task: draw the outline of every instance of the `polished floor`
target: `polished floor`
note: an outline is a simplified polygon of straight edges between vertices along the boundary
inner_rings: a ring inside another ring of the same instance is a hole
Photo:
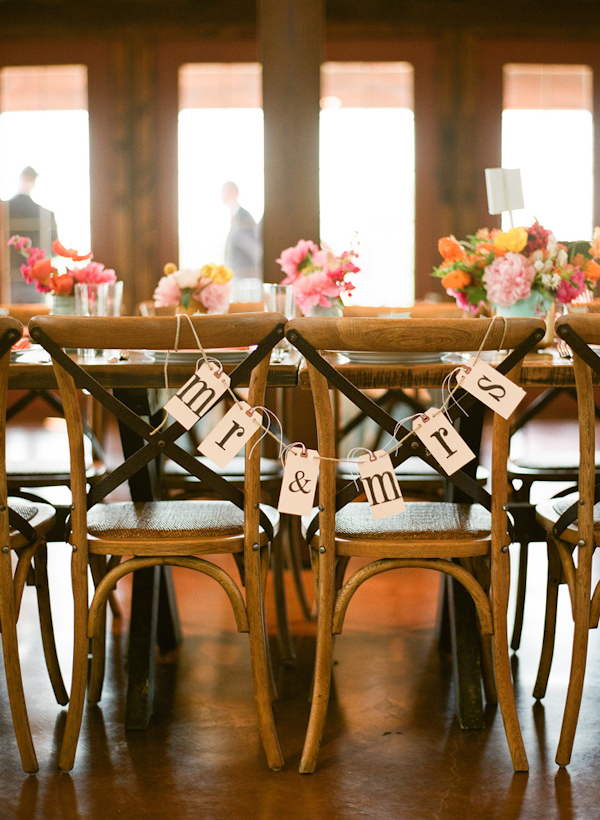
[[[297,770],[307,718],[315,627],[302,619],[292,588],[288,589],[297,656],[294,664],[280,664],[273,634],[279,700],[275,712],[287,768],[278,774],[267,769],[256,734],[246,637],[237,633],[223,593],[211,580],[177,570],[175,574],[184,638],[180,652],[158,664],[154,715],[148,732],[124,732],[123,723],[127,621],[111,623],[105,691],[100,706],[86,708],[76,765],[70,776],[58,773],[56,759],[65,713],[54,701],[41,656],[33,594],[26,592],[20,624],[23,670],[40,770],[36,777],[22,774],[0,674],[0,820],[108,820],[125,819],[302,820],[372,818],[376,820],[505,820],[592,820],[600,816],[600,638],[593,632],[582,712],[571,766],[560,771],[554,762],[570,659],[569,608],[563,591],[558,643],[548,693],[542,704],[531,697],[540,646],[545,578],[545,548],[540,544],[533,549],[523,642],[513,666],[520,719],[531,768],[529,774],[513,774],[499,710],[488,708],[484,731],[460,731],[455,720],[451,660],[437,648],[435,628],[439,581],[433,573],[407,569],[375,578],[358,592],[335,650],[334,693],[318,768],[313,776],[300,776]],[[69,673],[70,613],[67,547],[52,545],[53,607],[65,674]],[[125,614],[128,606],[128,586],[119,592]]]

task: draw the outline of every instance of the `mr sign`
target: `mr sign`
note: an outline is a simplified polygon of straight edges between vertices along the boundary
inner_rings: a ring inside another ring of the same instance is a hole
[[[165,405],[165,410],[187,430],[191,429],[197,422],[229,388],[230,378],[214,363],[205,363],[199,367],[195,373],[177,392]]]
[[[476,457],[442,411],[436,408],[431,408],[421,415],[413,422],[413,429],[415,433],[446,473],[450,475],[462,468],[466,464]]]

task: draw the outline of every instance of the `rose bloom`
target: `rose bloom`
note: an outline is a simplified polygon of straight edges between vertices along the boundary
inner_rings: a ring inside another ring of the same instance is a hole
[[[466,253],[464,249],[456,239],[454,236],[442,237],[438,242],[438,249],[445,261],[456,261],[465,259]]]
[[[585,276],[583,270],[578,268],[571,274],[570,279],[563,278],[556,292],[556,298],[560,303],[567,304],[582,294],[585,287]]]
[[[208,312],[212,314],[221,314],[227,312],[230,300],[230,287],[226,284],[221,284],[211,280],[207,285],[193,295],[194,299],[204,305]]]
[[[531,293],[531,288],[535,274],[533,266],[520,253],[507,252],[506,254],[495,259],[493,263],[485,268],[483,276],[483,282],[490,302],[501,307],[510,307],[520,300],[528,297]]]
[[[153,298],[155,306],[160,307],[176,306],[180,303],[182,294],[175,275],[171,274],[166,276],[161,277],[153,294]]]
[[[528,233],[523,227],[515,227],[506,232],[499,233],[494,240],[494,245],[497,250],[501,252],[507,252],[518,253],[526,247],[528,240]]]
[[[310,240],[301,239],[296,246],[284,250],[276,261],[281,267],[286,276],[282,283],[287,284],[294,282],[301,272],[298,269],[301,264],[310,254],[314,260],[316,255],[320,253],[318,246]],[[320,264],[325,260],[322,260],[318,263]],[[326,252],[324,257],[326,260]]]
[[[31,282],[35,282],[36,286],[43,285],[45,288],[52,273],[53,269],[50,259],[44,259],[37,262],[28,268],[29,277]]]
[[[82,268],[75,268],[69,272],[77,282],[88,284],[115,283],[117,277],[114,269],[106,269],[103,264],[96,262],[90,262]]]
[[[445,275],[441,280],[442,286],[447,289],[459,289],[465,287],[471,283],[471,276],[466,272],[462,270],[454,270]]]
[[[319,271],[307,276],[301,276],[297,278],[294,284],[294,293],[296,301],[305,316],[313,306],[319,305],[326,307],[331,307],[332,303],[331,299],[339,299],[340,287],[324,272]]]
[[[215,266],[215,269],[212,275],[212,279],[215,284],[223,285],[228,283],[233,277],[233,271],[229,268],[224,265]]]

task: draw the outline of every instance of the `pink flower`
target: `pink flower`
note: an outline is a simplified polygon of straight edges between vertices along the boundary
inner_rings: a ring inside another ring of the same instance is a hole
[[[161,277],[154,292],[153,296],[154,304],[159,307],[177,306],[180,302],[182,294],[181,290],[174,275],[169,273],[169,275]]]
[[[230,302],[230,287],[226,284],[221,284],[208,280],[209,284],[202,288],[200,293],[196,292],[193,298],[202,303],[209,313],[216,314],[226,313]],[[204,279],[203,282],[208,281]]]
[[[9,246],[13,246],[17,251],[21,251],[31,246],[31,239],[28,237],[22,237],[18,235],[14,235],[9,239],[8,244]]]
[[[296,301],[301,310],[304,315],[313,307],[317,305],[329,308],[332,304],[332,299],[339,299],[340,291],[340,286],[333,282],[326,272],[319,271],[311,274],[310,276],[301,276],[296,279],[294,283],[294,293]]]
[[[557,300],[563,304],[567,304],[580,295],[585,287],[585,275],[583,270],[577,267],[570,277],[570,282],[568,278],[563,278],[557,290],[556,295]]]
[[[116,272],[112,269],[106,269],[103,264],[96,262],[90,262],[82,268],[73,268],[70,272],[76,282],[89,284],[112,283],[116,281]]]
[[[309,266],[316,253],[317,255],[322,253],[314,242],[301,239],[296,246],[284,250],[276,261],[281,267],[286,276],[282,283],[287,284],[293,283],[302,272],[301,268]]]
[[[528,297],[531,293],[531,288],[535,274],[534,268],[521,253],[508,252],[504,255],[497,257],[492,264],[486,267],[483,276],[483,281],[490,302],[501,307],[510,307],[520,300]]]

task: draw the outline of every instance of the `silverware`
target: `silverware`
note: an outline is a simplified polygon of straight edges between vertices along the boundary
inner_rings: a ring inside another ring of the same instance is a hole
[[[572,351],[568,344],[561,339],[556,339],[556,345],[557,351],[560,357],[566,359],[572,359]]]

